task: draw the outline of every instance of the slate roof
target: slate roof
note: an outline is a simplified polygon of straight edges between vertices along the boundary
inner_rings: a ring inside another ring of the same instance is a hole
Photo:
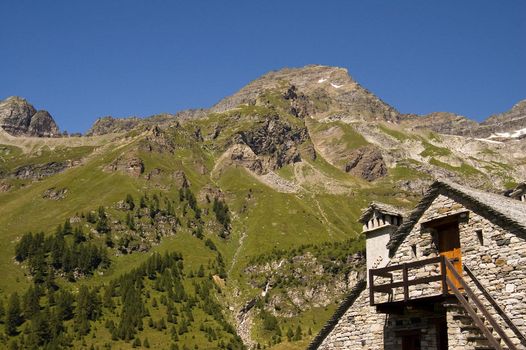
[[[358,221],[362,223],[367,222],[376,209],[377,210],[383,213],[395,216],[404,216],[406,212],[401,209],[384,203],[372,202],[362,213]]]
[[[498,221],[499,225],[505,225],[513,227],[526,234],[526,203],[497,194],[490,193],[474,189],[451,182],[441,180],[433,183],[430,188],[416,207],[410,214],[409,217],[392,236],[387,246],[393,254],[401,243],[433,201],[440,194],[449,197],[481,215],[494,222]]]

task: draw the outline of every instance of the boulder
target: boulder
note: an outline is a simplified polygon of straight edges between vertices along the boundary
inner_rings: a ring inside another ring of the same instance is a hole
[[[55,200],[60,200],[65,198],[68,192],[68,188],[57,188],[53,187],[48,189],[42,194],[42,198],[46,199]]]

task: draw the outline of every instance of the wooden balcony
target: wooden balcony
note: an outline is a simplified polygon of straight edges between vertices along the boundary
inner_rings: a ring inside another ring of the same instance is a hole
[[[405,307],[412,306],[428,308],[432,308],[435,301],[440,301],[449,296],[448,287],[446,281],[447,274],[446,273],[445,258],[441,256],[438,257],[395,265],[388,266],[383,268],[369,270],[369,280],[370,306],[376,306],[378,312],[388,313],[400,311]]]

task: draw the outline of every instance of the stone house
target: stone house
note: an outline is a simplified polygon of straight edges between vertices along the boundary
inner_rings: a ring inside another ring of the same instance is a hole
[[[526,349],[526,243],[526,203],[521,200],[481,191],[447,182],[438,181],[433,184],[413,211],[407,215],[396,208],[380,204],[373,204],[364,211],[360,219],[366,237],[367,277],[360,281],[343,301],[333,316],[311,343],[307,349],[399,349],[403,350],[424,349],[457,349],[478,350],[501,349]]]

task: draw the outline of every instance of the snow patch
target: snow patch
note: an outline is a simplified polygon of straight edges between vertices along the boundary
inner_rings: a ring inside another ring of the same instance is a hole
[[[498,132],[490,136],[489,139],[494,138],[518,138],[522,136],[522,135],[526,135],[526,128],[522,128],[524,129],[520,129],[513,132],[504,132],[500,133]]]
[[[496,144],[503,144],[503,142],[499,141],[491,140],[489,139],[475,138],[475,140],[480,141]]]
[[[339,85],[332,83],[331,82],[331,86],[337,89],[341,88],[343,85]]]
[[[326,81],[328,79],[324,78],[322,78],[318,80],[318,83],[322,83]]]

